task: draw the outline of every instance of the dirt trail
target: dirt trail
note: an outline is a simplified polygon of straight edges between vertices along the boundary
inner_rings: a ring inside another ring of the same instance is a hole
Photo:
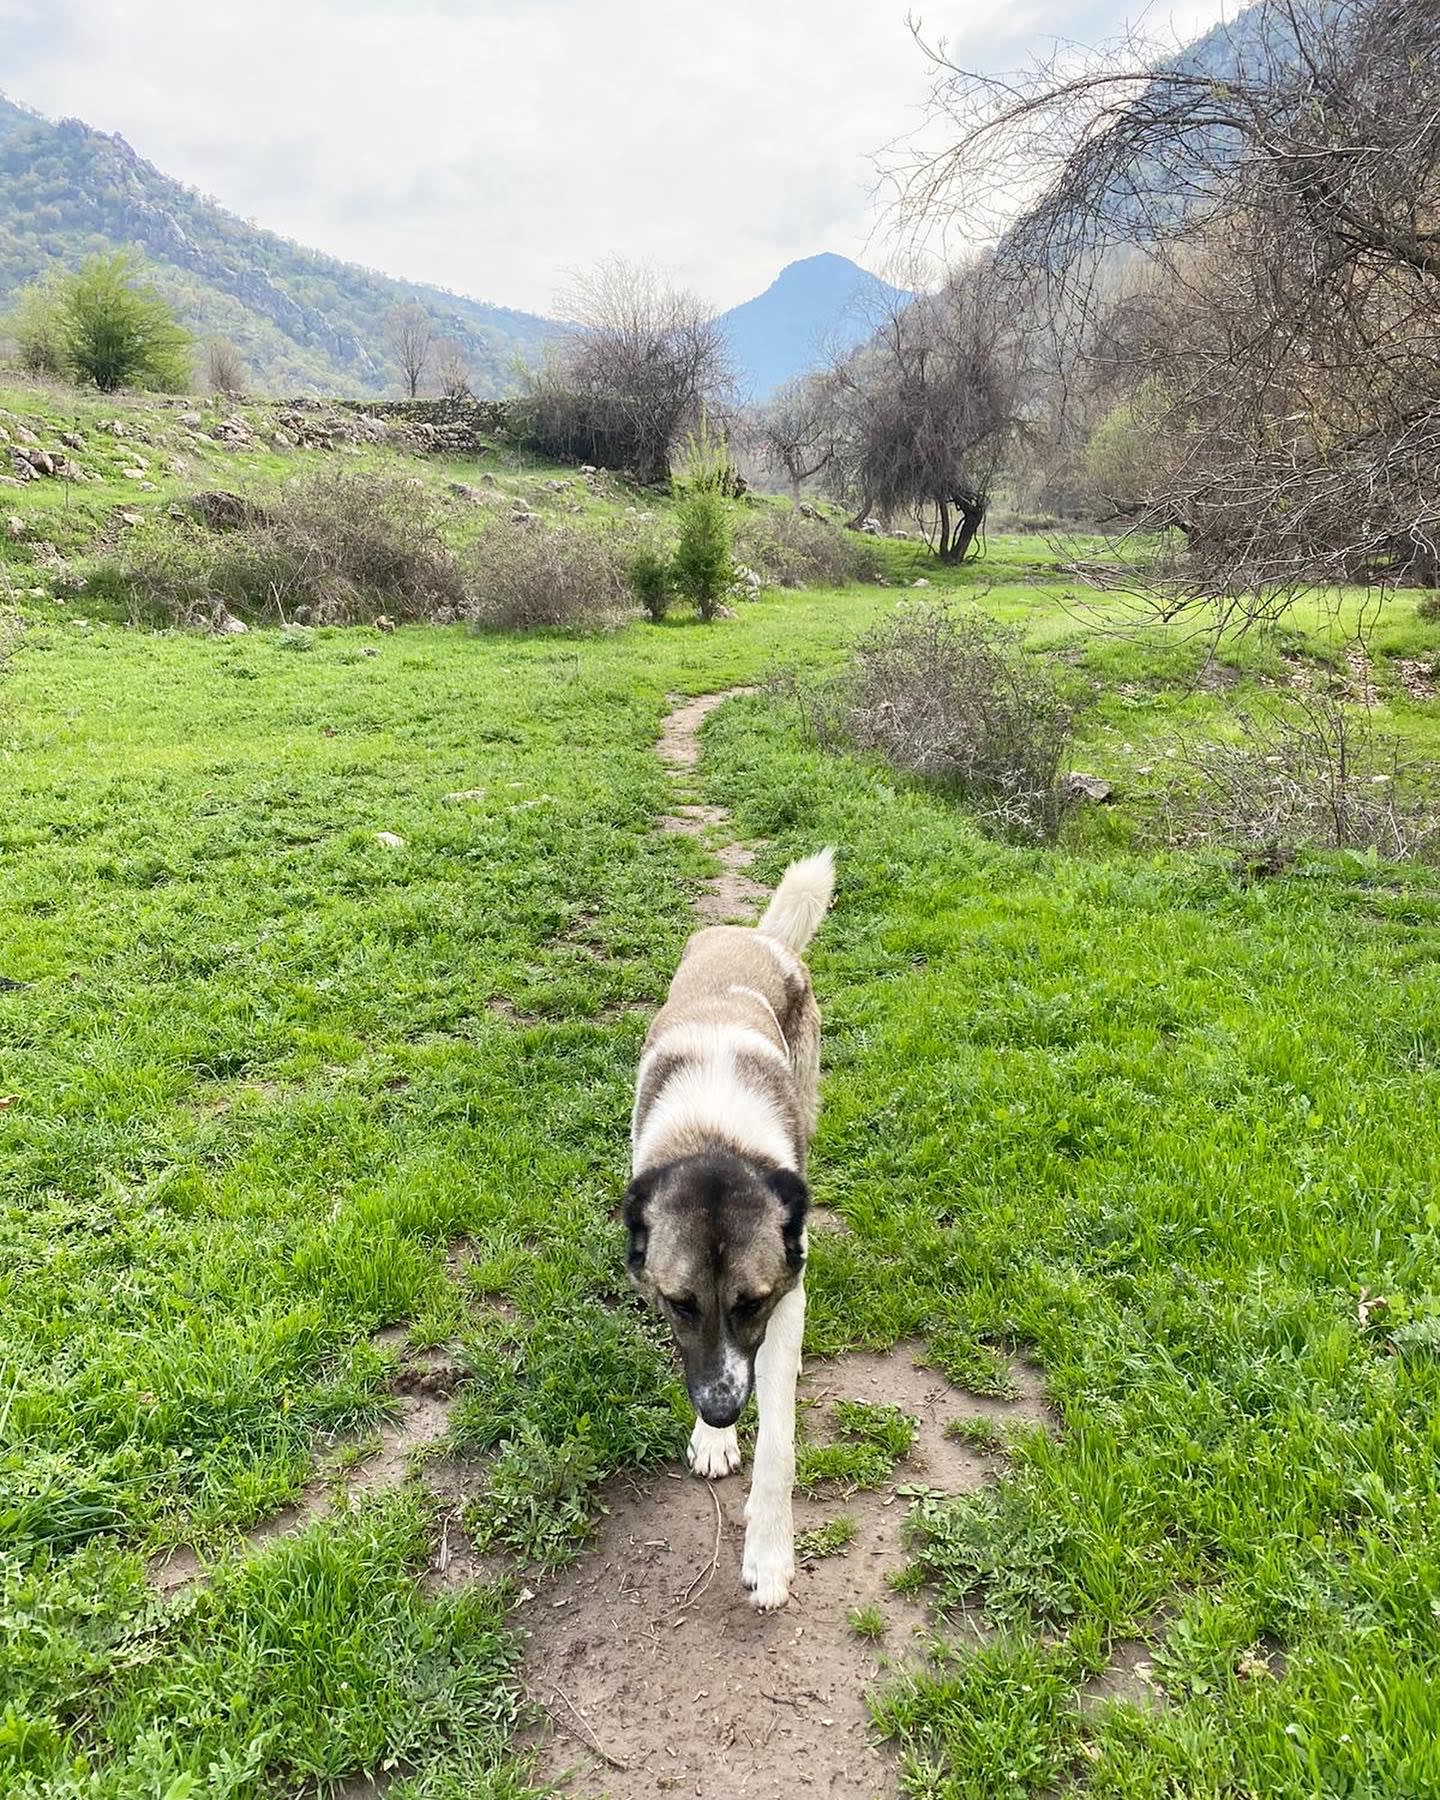
[[[656,749],[671,774],[676,797],[675,810],[659,819],[661,830],[701,839],[720,834],[730,824],[730,814],[723,808],[698,802],[692,777],[700,758],[700,731],[706,718],[727,699],[754,692],[753,688],[739,687],[688,699],[676,705],[666,717]],[[720,873],[708,879],[694,909],[704,924],[752,922],[758,905],[769,891],[750,879],[746,872],[755,862],[755,849],[733,841],[710,844],[721,866]]]
[[[278,1537],[296,1532],[334,1513],[341,1504],[368,1493],[401,1486],[409,1476],[414,1455],[444,1438],[462,1372],[445,1351],[406,1352],[390,1385],[397,1401],[396,1417],[381,1424],[378,1430],[334,1449],[295,1500],[243,1533],[242,1543],[256,1549]],[[190,1546],[180,1546],[153,1559],[147,1572],[151,1586],[163,1594],[173,1594],[206,1578],[210,1561]],[[394,1326],[376,1334],[374,1341],[384,1347],[403,1347],[406,1329]],[[352,1463],[347,1456],[358,1451]]]
[[[813,1442],[832,1436],[834,1402],[844,1399],[895,1404],[919,1422],[913,1448],[882,1491],[795,1499],[798,1534],[843,1516],[855,1524],[845,1553],[802,1562],[786,1610],[757,1616],[739,1582],[748,1473],[712,1485],[677,1467],[649,1481],[616,1483],[593,1547],[574,1566],[540,1588],[518,1614],[527,1635],[525,1679],[547,1720],[536,1740],[539,1776],[576,1797],[639,1800],[659,1792],[769,1800],[805,1791],[839,1800],[863,1800],[895,1785],[889,1754],[875,1744],[863,1698],[886,1668],[919,1656],[928,1635],[923,1607],[894,1593],[886,1579],[906,1562],[899,1531],[909,1505],[894,1485],[912,1483],[963,1494],[995,1478],[999,1461],[944,1434],[951,1419],[1048,1420],[1037,1377],[1021,1364],[1013,1373],[1019,1398],[1000,1402],[963,1394],[916,1360],[917,1346],[904,1343],[886,1355],[854,1353],[806,1368],[801,1379],[802,1431]],[[726,810],[698,802],[693,781],[702,723],[730,694],[717,692],[681,702],[668,716],[657,748],[675,783],[676,805],[661,827],[712,842],[730,826]],[[766,891],[744,875],[754,851],[733,843],[715,849],[722,866],[695,904],[703,921],[751,920]],[[858,1607],[877,1608],[887,1627],[879,1642],[860,1638],[848,1622]],[[843,1221],[817,1208],[816,1227],[844,1230]]]
[[[519,1615],[529,1635],[525,1663],[530,1689],[550,1718],[539,1744],[539,1774],[574,1795],[633,1800],[669,1789],[709,1800],[741,1793],[749,1800],[778,1800],[801,1789],[839,1800],[864,1800],[893,1784],[889,1754],[875,1744],[863,1698],[887,1667],[918,1657],[928,1636],[922,1607],[893,1593],[886,1578],[906,1563],[899,1532],[909,1504],[893,1484],[916,1483],[955,1493],[971,1492],[996,1476],[997,1460],[944,1435],[951,1419],[1046,1421],[1046,1408],[1031,1370],[1015,1370],[1021,1396],[1011,1402],[982,1399],[956,1391],[936,1371],[915,1365],[916,1346],[903,1345],[886,1355],[855,1353],[808,1367],[800,1382],[805,1430],[813,1441],[828,1437],[834,1401],[850,1399],[893,1403],[920,1422],[914,1446],[884,1490],[814,1499],[796,1494],[797,1533],[844,1515],[857,1527],[846,1552],[802,1564],[785,1611],[757,1616],[739,1581],[747,1473],[713,1485],[677,1470],[644,1484],[618,1484],[595,1545],[575,1566],[545,1586]],[[882,1640],[869,1642],[852,1630],[848,1615],[857,1607],[876,1607],[887,1623]]]

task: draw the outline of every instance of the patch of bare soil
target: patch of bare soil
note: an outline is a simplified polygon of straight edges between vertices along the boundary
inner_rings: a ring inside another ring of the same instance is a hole
[[[397,1401],[395,1417],[383,1423],[376,1432],[337,1446],[295,1500],[243,1533],[243,1544],[257,1548],[280,1536],[298,1532],[364,1494],[401,1486],[411,1473],[416,1454],[441,1440],[448,1430],[450,1413],[464,1373],[445,1351],[407,1352],[391,1384]],[[175,1593],[207,1577],[209,1560],[194,1548],[181,1545],[154,1558],[147,1573],[151,1586],[163,1594]],[[404,1341],[403,1326],[376,1333],[376,1343],[391,1345]]]
[[[658,821],[661,830],[699,839],[729,824],[729,813],[722,807],[698,803],[689,797],[688,778],[698,766],[700,754],[700,731],[706,718],[726,699],[755,691],[741,687],[688,699],[676,705],[665,719],[656,751],[676,782],[677,802],[674,811]],[[754,849],[734,841],[714,847],[721,873],[708,879],[694,909],[704,924],[752,922],[759,902],[767,896],[767,890],[752,880],[746,872],[756,859]]]
[[[796,1495],[797,1533],[846,1515],[857,1527],[845,1553],[802,1562],[786,1610],[758,1616],[739,1586],[746,1474],[714,1485],[676,1471],[645,1483],[617,1485],[593,1549],[522,1607],[528,1685],[548,1718],[537,1742],[539,1775],[575,1796],[631,1800],[665,1791],[771,1800],[805,1790],[842,1800],[863,1800],[894,1783],[888,1753],[873,1742],[864,1696],[885,1669],[922,1655],[929,1635],[921,1606],[892,1592],[887,1577],[906,1563],[899,1530],[908,1506],[892,1489],[818,1501]],[[980,1417],[1044,1422],[1049,1416],[1033,1371],[1014,1370],[1021,1397],[1006,1402],[967,1395],[915,1361],[913,1345],[883,1355],[856,1353],[810,1366],[800,1382],[808,1436],[827,1436],[835,1401],[847,1399],[893,1403],[920,1422],[912,1453],[895,1471],[896,1480],[962,1494],[994,1478],[997,1461],[944,1434],[950,1420]],[[888,1627],[878,1644],[857,1636],[847,1619],[859,1607],[877,1607]]]

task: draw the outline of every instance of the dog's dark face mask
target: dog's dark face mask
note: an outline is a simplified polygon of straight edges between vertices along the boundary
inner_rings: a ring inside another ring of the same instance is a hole
[[[727,1427],[737,1422],[753,1387],[754,1362],[774,1307],[798,1282],[804,1266],[804,1226],[809,1197],[805,1183],[797,1174],[732,1153],[708,1152],[649,1169],[633,1180],[625,1195],[624,1216],[629,1238],[628,1270],[633,1284],[671,1324],[681,1358],[688,1392],[699,1416],[713,1427]]]

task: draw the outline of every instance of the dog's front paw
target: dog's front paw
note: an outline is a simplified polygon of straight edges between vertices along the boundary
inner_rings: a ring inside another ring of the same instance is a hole
[[[779,1610],[787,1604],[795,1570],[792,1531],[779,1522],[769,1524],[757,1516],[747,1530],[742,1568],[742,1583],[750,1591],[751,1603],[759,1611]]]
[[[719,1480],[740,1470],[742,1459],[735,1427],[715,1428],[697,1418],[687,1450],[687,1459],[692,1470],[696,1475],[709,1480]]]

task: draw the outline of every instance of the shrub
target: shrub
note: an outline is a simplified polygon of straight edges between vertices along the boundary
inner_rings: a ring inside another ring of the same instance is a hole
[[[470,595],[466,571],[442,539],[433,504],[423,489],[409,480],[376,474],[328,471],[290,483],[263,506],[242,502],[224,514],[230,529],[208,529],[204,523],[160,521],[126,535],[114,567],[100,575],[99,585],[117,590],[136,613],[158,614],[174,624],[201,623],[223,612],[319,624],[369,621],[382,612],[401,620],[459,618],[467,611]],[[199,496],[196,509],[202,520],[216,515],[198,503],[214,496]]]
[[[140,261],[132,251],[89,259],[81,268],[22,291],[10,324],[24,364],[36,372],[62,373],[107,392],[129,385],[165,391],[183,391],[190,382],[192,341],[163,297],[140,282]]]
[[[1163,794],[1160,808],[1163,840],[1172,845],[1222,845],[1250,859],[1254,867],[1279,869],[1301,848],[1352,850],[1396,860],[1436,860],[1440,853],[1440,804],[1433,767],[1408,760],[1399,741],[1375,732],[1367,714],[1324,692],[1304,692],[1276,698],[1237,716],[1238,736],[1232,741],[1177,740],[1173,762],[1178,773]]]
[[[629,568],[630,586],[649,617],[658,623],[667,613],[674,589],[671,563],[652,546],[643,547],[632,559]]]
[[[1019,635],[978,612],[959,612],[941,603],[908,606],[858,640],[847,668],[829,688],[792,690],[819,742],[881,754],[894,768],[943,785],[973,806],[986,826],[1029,838],[1053,840],[1071,798],[1060,776],[1074,740],[1076,710],[1053,659],[1025,651]]]
[[[57,278],[26,287],[17,294],[13,310],[7,322],[8,333],[14,339],[19,363],[30,374],[61,377],[67,373],[67,355],[60,308],[60,293]]]
[[[701,620],[711,621],[734,580],[732,503],[726,496],[732,473],[723,440],[714,435],[703,417],[696,432],[687,440],[684,469],[675,481],[680,537],[670,568],[676,592],[693,603]]]
[[[616,622],[632,604],[630,573],[635,560],[634,542],[619,526],[600,529],[577,522],[544,526],[521,520],[495,520],[471,548],[466,562],[470,589],[466,614],[483,628],[520,631],[542,627],[595,628]]]
[[[766,506],[747,509],[740,517],[735,533],[735,552],[738,560],[772,583],[783,587],[838,586],[876,579],[882,571],[880,554],[871,540],[833,525],[805,517],[795,512]]]

